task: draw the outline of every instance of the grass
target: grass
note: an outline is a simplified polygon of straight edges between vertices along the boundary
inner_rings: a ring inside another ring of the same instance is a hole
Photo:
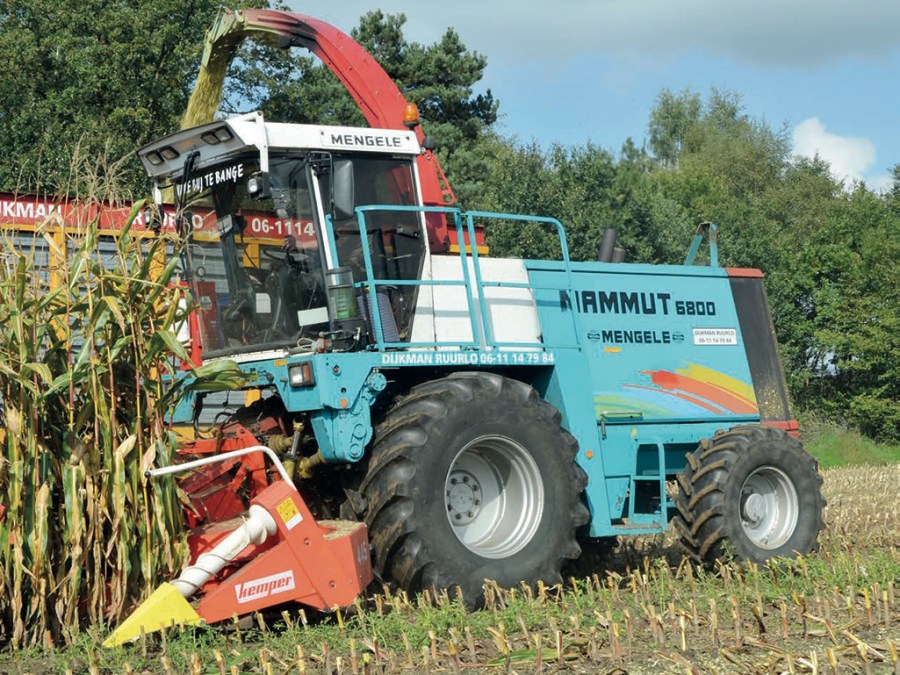
[[[885,467],[863,466],[825,469],[826,523],[818,552],[795,561],[777,560],[764,567],[724,564],[709,572],[683,562],[671,536],[628,540],[615,551],[606,569],[568,580],[564,588],[504,590],[489,586],[487,608],[469,613],[456,601],[429,595],[414,598],[387,592],[360,601],[348,613],[314,618],[293,607],[241,623],[205,629],[173,629],[167,634],[110,650],[99,648],[107,629],[94,625],[64,652],[39,648],[0,656],[0,672],[295,673],[374,673],[547,672],[720,673],[783,672],[787,673],[898,672],[900,643],[900,560],[896,524],[900,519],[896,487],[900,482],[900,463]]]
[[[891,463],[900,461],[900,445],[894,444],[879,444],[854,432],[837,430],[821,433],[807,447],[809,452],[818,459],[822,468],[828,468],[846,465],[877,464]]]
[[[801,438],[807,451],[817,459],[822,468],[892,463],[900,462],[900,443],[878,443],[856,432],[829,421],[824,421],[812,415],[808,415],[801,419]]]

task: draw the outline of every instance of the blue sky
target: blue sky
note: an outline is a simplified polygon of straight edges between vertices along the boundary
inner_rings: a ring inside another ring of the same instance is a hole
[[[483,85],[500,101],[499,131],[524,143],[581,145],[589,141],[615,153],[629,135],[639,146],[646,139],[648,114],[663,87],[676,92],[688,87],[706,97],[713,87],[739,93],[747,113],[779,129],[786,128],[796,154],[825,158],[836,176],[849,182],[860,178],[875,191],[888,185],[890,168],[900,160],[900,0],[555,0],[458,0],[438,3],[425,0],[290,0],[293,10],[322,19],[349,33],[365,12],[378,8],[387,13],[407,15],[406,39],[425,44],[434,43],[452,26],[467,47],[488,57]]]

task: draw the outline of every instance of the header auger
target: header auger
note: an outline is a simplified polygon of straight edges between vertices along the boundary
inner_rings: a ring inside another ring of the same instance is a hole
[[[161,586],[104,641],[104,646],[112,647],[173,624],[196,625],[221,621],[287,602],[295,602],[321,611],[350,605],[373,579],[364,524],[345,521],[315,521],[280,460],[268,447],[256,446],[149,472],[149,478],[189,470],[252,454],[265,453],[276,467],[279,479],[261,490],[254,496],[244,517],[208,523],[192,532],[193,549],[204,549],[178,578]],[[187,601],[200,591],[202,595],[194,607]]]

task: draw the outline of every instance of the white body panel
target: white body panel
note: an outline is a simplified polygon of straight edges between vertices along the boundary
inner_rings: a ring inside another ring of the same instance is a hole
[[[149,175],[158,181],[166,177],[178,176],[183,171],[186,154],[193,151],[198,152],[195,171],[220,162],[226,157],[249,151],[260,152],[260,168],[264,171],[268,170],[268,153],[270,149],[295,149],[358,152],[416,156],[422,151],[413,131],[275,123],[266,123],[260,111],[216,121],[169,135],[141,148],[138,152]],[[227,129],[222,140],[215,139],[215,133]]]
[[[535,345],[541,341],[540,326],[532,292],[528,289],[486,286],[481,297],[475,287],[473,260],[467,257],[469,269],[471,310],[479,318],[484,303],[493,341]],[[469,305],[465,286],[421,286],[417,300],[411,342],[470,342],[476,339],[483,347],[485,335],[473,336]],[[529,279],[522,259],[481,258],[479,260],[482,281],[487,282],[527,283]],[[461,257],[456,255],[429,255],[422,275],[426,279],[463,281]]]

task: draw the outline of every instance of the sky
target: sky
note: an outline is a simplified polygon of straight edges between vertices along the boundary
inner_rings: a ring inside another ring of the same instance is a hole
[[[646,142],[648,116],[660,92],[666,88],[676,93],[688,88],[707,98],[713,88],[738,93],[747,114],[789,134],[795,154],[827,160],[835,176],[846,181],[862,180],[876,192],[890,185],[890,167],[900,163],[900,0],[495,0],[438,2],[423,0],[289,0],[292,10],[321,19],[349,33],[364,13],[378,8],[388,14],[406,14],[404,34],[408,41],[432,45],[452,26],[468,49],[483,54],[488,64],[480,88],[489,89],[500,103],[499,133],[523,143],[581,145],[590,142],[616,154],[628,136],[639,146]]]

